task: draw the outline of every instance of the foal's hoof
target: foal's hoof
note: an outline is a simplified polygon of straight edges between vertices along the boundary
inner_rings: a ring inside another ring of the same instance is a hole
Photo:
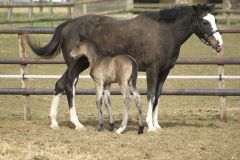
[[[109,130],[110,132],[114,131],[114,123],[110,123],[109,126],[110,126]]]
[[[51,124],[50,127],[51,128],[55,130],[56,130],[60,128],[58,124]]]
[[[101,131],[103,127],[103,124],[99,124],[96,129],[96,131]]]
[[[144,128],[144,126],[140,126],[139,125],[138,134],[143,134]]]

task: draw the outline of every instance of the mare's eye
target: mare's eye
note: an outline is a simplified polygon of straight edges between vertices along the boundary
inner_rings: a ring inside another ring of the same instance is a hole
[[[209,24],[207,23],[209,22],[204,20],[201,22],[205,25]]]

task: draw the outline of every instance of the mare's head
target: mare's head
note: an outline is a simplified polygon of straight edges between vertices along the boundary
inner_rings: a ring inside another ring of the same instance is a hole
[[[194,5],[193,7],[195,14],[195,30],[194,32],[205,44],[210,45],[211,45],[213,49],[217,52],[219,52],[222,50],[223,46],[223,41],[221,36],[217,28],[215,16],[210,13],[213,11],[214,7],[209,5],[203,4],[205,5]]]

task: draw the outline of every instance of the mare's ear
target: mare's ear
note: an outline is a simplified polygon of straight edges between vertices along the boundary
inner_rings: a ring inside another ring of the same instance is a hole
[[[208,4],[210,10],[212,13],[215,9],[215,4]]]
[[[199,16],[200,10],[200,5],[199,4],[197,5],[193,5],[193,8],[194,12],[198,14]]]

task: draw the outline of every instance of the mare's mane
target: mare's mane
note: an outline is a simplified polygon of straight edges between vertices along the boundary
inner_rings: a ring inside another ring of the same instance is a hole
[[[192,6],[184,5],[178,5],[178,6],[171,8],[165,9],[155,12],[147,11],[142,14],[142,15],[150,18],[154,20],[159,21],[168,22],[166,23],[174,22],[178,19],[182,17],[193,10],[193,8]],[[213,6],[210,6],[206,4],[200,5],[200,4],[196,6],[200,11],[204,11],[211,12],[213,10]]]

